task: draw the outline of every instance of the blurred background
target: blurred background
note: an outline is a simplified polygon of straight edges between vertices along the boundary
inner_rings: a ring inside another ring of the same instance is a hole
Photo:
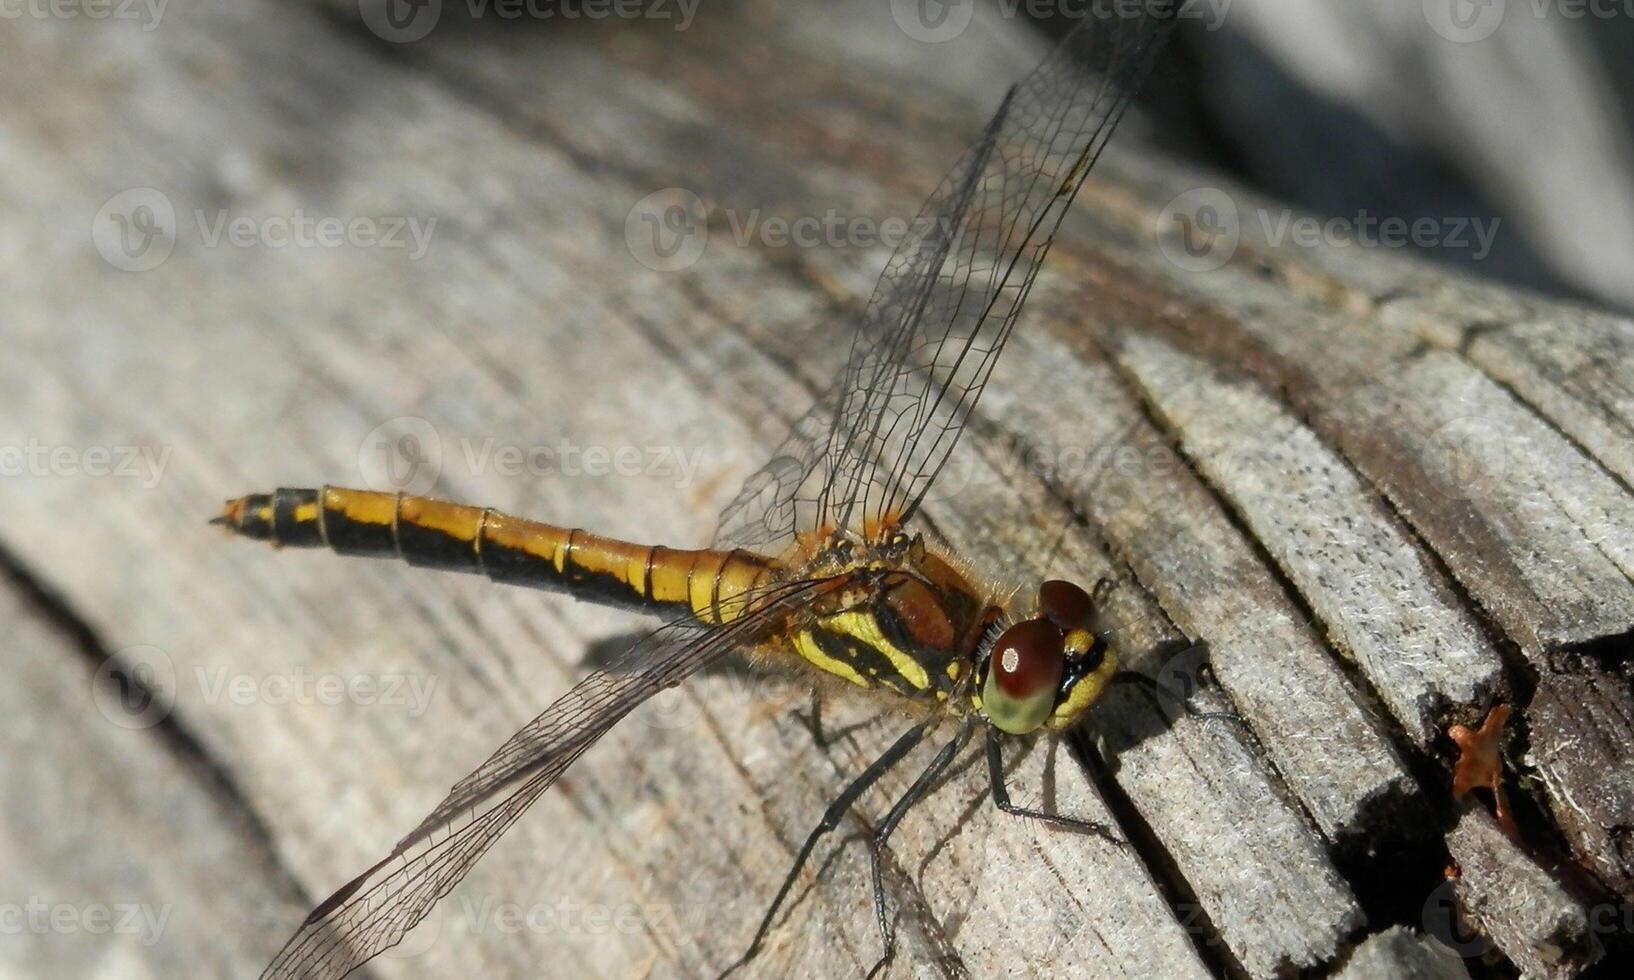
[[[1379,235],[1386,221],[1433,223],[1424,235],[1397,236],[1407,248],[1487,277],[1563,297],[1634,310],[1634,0],[1187,0],[1183,30],[1140,100],[1159,126],[1151,141],[1311,214],[1339,219],[1357,236]],[[879,0],[906,31],[949,54],[980,45],[967,28],[997,18],[1031,20],[1041,32],[1055,35],[1071,27],[1087,0]],[[436,32],[527,30],[528,24],[496,15],[502,5],[450,0],[327,0],[337,17],[360,20],[391,42]],[[969,73],[970,59],[927,60],[940,76],[936,84],[957,89],[986,77]],[[715,14],[732,16],[732,0],[718,0]]]
[[[1485,276],[1564,297],[1575,297],[1625,310],[1634,308],[1634,142],[1629,138],[1634,77],[1634,3],[1623,0],[1201,0],[1186,5],[1189,22],[1145,96],[1161,123],[1165,146],[1230,174],[1267,195],[1317,214],[1355,220],[1360,230],[1370,218],[1431,219],[1447,233],[1447,241],[1414,250]],[[1470,222],[1469,246],[1453,242],[1453,223]],[[1477,222],[1495,230],[1489,251],[1476,238]],[[1044,29],[1061,30],[1068,18],[1042,18]]]

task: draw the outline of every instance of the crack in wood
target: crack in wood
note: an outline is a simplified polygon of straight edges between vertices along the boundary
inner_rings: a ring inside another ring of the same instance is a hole
[[[174,711],[170,711],[146,729],[221,806],[231,813],[268,867],[275,869],[277,879],[270,886],[305,906],[315,901],[285,864],[273,833],[227,767],[217,760]],[[88,617],[76,610],[70,599],[22,561],[14,550],[0,543],[0,579],[21,596],[28,606],[64,638],[94,673],[110,662],[109,678],[121,688],[124,703],[161,704],[173,693],[148,688],[139,673],[122,668],[118,651],[109,649]]]

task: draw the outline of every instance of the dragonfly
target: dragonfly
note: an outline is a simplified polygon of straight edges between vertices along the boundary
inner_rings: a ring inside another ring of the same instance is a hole
[[[1004,786],[1003,752],[1007,740],[1064,733],[1085,716],[1119,672],[1118,657],[1090,627],[1100,597],[1076,583],[1050,579],[1027,591],[997,587],[915,531],[914,516],[957,442],[1018,317],[1065,215],[1175,23],[1175,9],[1157,0],[1140,11],[1085,15],[1030,74],[1005,92],[995,114],[930,196],[851,327],[849,356],[836,380],[725,509],[709,548],[685,549],[641,544],[425,496],[337,487],[288,488],[231,499],[215,521],[238,535],[276,545],[406,561],[661,615],[665,624],[578,682],[496,750],[381,859],[315,907],[263,974],[263,978],[340,978],[400,941],[579,757],[640,704],[737,652],[814,670],[842,689],[865,689],[917,712],[915,722],[833,800],[809,834],[735,970],[754,959],[812,851],[869,788],[935,733],[954,731],[868,837],[875,909],[884,949],[875,974],[890,964],[896,943],[881,866],[892,832],[978,734],[984,737],[993,803],[1003,812],[1119,840],[1102,824],[1015,804]]]

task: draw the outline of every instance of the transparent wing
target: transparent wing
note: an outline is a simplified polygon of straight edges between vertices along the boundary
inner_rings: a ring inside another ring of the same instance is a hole
[[[725,626],[712,627],[679,620],[650,634],[607,668],[588,675],[505,743],[487,761],[453,787],[447,798],[383,859],[317,907],[262,974],[262,978],[340,978],[396,943],[429,913],[434,904],[457,884],[487,849],[584,752],[636,706],[730,652],[756,643],[821,592],[824,581],[781,583],[744,599],[748,612]]]
[[[717,526],[716,544],[776,551],[798,533],[843,526],[863,532],[910,517],[951,451],[1005,343],[1063,217],[1174,22],[1173,8],[1158,0],[1137,17],[1114,14],[1130,4],[1092,4],[1083,19],[1032,74],[1009,91],[980,138],[943,179],[892,256],[852,337],[849,360],[834,388],[804,417],[767,466],[750,477]]]

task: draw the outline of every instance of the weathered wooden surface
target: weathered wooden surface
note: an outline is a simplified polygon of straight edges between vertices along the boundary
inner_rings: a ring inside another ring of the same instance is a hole
[[[39,763],[1,762],[6,794],[4,904],[35,888],[77,907],[150,892],[179,915],[156,944],[84,953],[85,936],[33,933],[0,953],[20,973],[245,974],[298,921],[302,907],[374,860],[462,774],[575,678],[587,648],[634,626],[626,617],[483,582],[225,542],[201,525],[225,495],[283,484],[365,482],[388,420],[441,445],[435,492],[630,536],[689,544],[835,367],[844,325],[885,259],[880,247],[736,244],[734,227],[771,216],[908,216],[1011,79],[1040,54],[1023,27],[986,17],[945,46],[908,39],[882,4],[704,7],[693,23],[484,23],[455,9],[425,42],[385,44],[342,9],[174,0],[156,31],[117,22],[2,21],[0,188],[8,347],[0,366],[0,447],[44,447],[44,462],[0,482],[0,547],[95,634],[89,657],[12,601],[14,689],[5,703],[33,757],[49,761],[124,847],[71,847],[56,836]],[[994,815],[973,765],[910,816],[897,837],[905,932],[899,975],[1385,975],[1384,963],[1430,963],[1448,863],[1466,865],[1451,892],[1503,959],[1536,975],[1573,975],[1615,943],[1570,942],[1509,910],[1547,901],[1565,923],[1630,893],[1627,639],[1634,625],[1630,324],[1461,282],[1364,249],[1274,249],[1252,233],[1213,271],[1186,269],[1164,205],[1208,179],[1142,156],[1126,132],[1084,194],[968,438],[925,512],[937,534],[1021,585],[1044,572],[1115,581],[1107,618],[1132,664],[1165,677],[1206,671],[1196,709],[1237,711],[1244,724],[1199,718],[1128,688],[1114,693],[1077,746],[1042,744],[1015,762],[1016,798],[1113,821],[1132,842],[1124,849]],[[895,734],[876,723],[819,750],[802,720],[799,687],[723,670],[662,697],[584,758],[375,976],[710,976],[740,953],[798,842],[839,784]],[[866,971],[879,949],[859,848],[846,849],[776,929],[756,975],[840,976]],[[1477,721],[1493,699],[1516,699],[1533,802],[1526,845],[1505,845],[1447,800],[1448,723]],[[209,244],[215,216],[292,216],[436,218],[429,249]],[[158,189],[180,216],[175,254],[143,273],[111,268],[88,231],[105,201],[137,186]],[[637,201],[680,186],[714,205],[708,247],[691,267],[663,273],[637,262]],[[169,708],[151,728],[116,729],[88,693],[96,653],[135,663]],[[557,454],[539,473],[505,467],[501,446],[561,448],[639,449],[642,465],[599,476]],[[154,474],[91,476],[91,449],[148,448]],[[907,784],[904,772],[870,797],[851,834]]]
[[[1402,926],[1397,926],[1371,936],[1357,947],[1337,975],[1342,980],[1467,980],[1469,973],[1457,954],[1439,942],[1419,935]]]
[[[1581,964],[1594,958],[1599,939],[1591,928],[1591,917],[1580,902],[1509,839],[1487,813],[1471,812],[1464,815],[1447,837],[1448,849],[1457,869],[1451,884],[1460,909],[1481,934],[1494,937],[1523,975],[1537,977],[1576,976]]]
[[[0,714],[7,719],[8,747],[3,768],[0,885],[6,909],[0,969],[14,976],[236,976],[254,973],[277,948],[273,934],[308,904],[275,858],[263,829],[205,765],[173,737],[157,743],[152,730],[118,725],[146,717],[140,706],[133,708],[109,672],[44,616],[36,601],[8,581],[0,606],[7,629],[7,683],[0,686]]]

